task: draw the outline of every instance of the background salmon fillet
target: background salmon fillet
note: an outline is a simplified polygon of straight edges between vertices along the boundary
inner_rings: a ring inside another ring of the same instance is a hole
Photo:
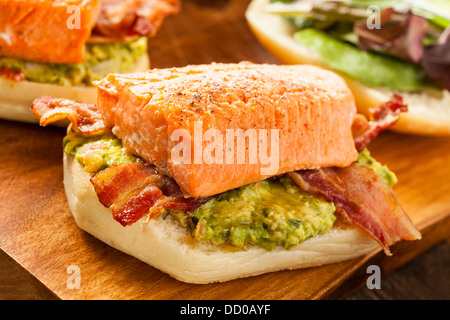
[[[292,66],[260,65],[248,63],[234,64],[220,64],[189,66],[182,68],[156,69],[143,73],[127,75],[110,75],[99,83],[98,107],[106,122],[129,150],[155,165],[160,172],[173,177],[182,189],[190,195],[196,197],[209,196],[266,178],[268,174],[260,169],[269,167],[258,155],[257,163],[250,163],[249,143],[247,144],[245,164],[237,164],[238,149],[234,146],[234,160],[231,164],[224,159],[222,164],[217,164],[195,163],[194,124],[201,120],[203,133],[210,128],[218,129],[224,135],[223,156],[226,152],[226,129],[278,129],[279,141],[279,157],[276,170],[268,175],[275,175],[299,169],[330,166],[346,167],[356,160],[357,154],[352,136],[351,127],[356,111],[354,99],[344,80],[335,74],[315,67],[302,65]],[[183,142],[192,147],[191,163],[175,163],[172,151],[179,146],[179,140],[171,137],[176,129],[186,129]],[[205,140],[201,148],[204,154],[210,142]],[[270,149],[266,148],[265,153],[270,155]]]
[[[0,5],[0,56],[19,58],[31,61],[51,63],[77,63],[84,62],[84,56],[85,44],[90,35],[98,16],[102,0],[72,0],[68,1],[60,0],[1,0]],[[75,24],[77,20],[73,18],[79,13],[79,27]],[[76,6],[77,10],[73,11],[69,6]]]

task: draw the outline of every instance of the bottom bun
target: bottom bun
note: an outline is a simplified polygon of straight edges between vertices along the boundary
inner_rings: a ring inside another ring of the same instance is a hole
[[[0,118],[2,119],[33,123],[38,123],[38,119],[32,113],[30,109],[33,101],[37,98],[43,96],[51,96],[89,103],[95,104],[97,99],[97,87],[80,85],[76,86],[66,86],[54,84],[33,82],[25,80],[18,82],[12,81],[0,76]],[[146,71],[150,66],[148,55],[146,54],[137,60],[134,68],[130,72]],[[64,120],[56,124],[66,127],[68,123]]]
[[[282,63],[289,64],[310,64],[329,69],[319,54],[309,48],[298,43],[293,37],[294,29],[280,15],[268,13],[265,9],[270,0],[252,0],[246,12],[246,18],[251,30],[263,46]],[[391,129],[398,132],[422,135],[450,135],[450,92],[443,90],[434,90],[436,91],[408,92],[402,91],[398,92],[404,99],[409,108],[408,112],[402,113],[399,120]],[[391,92],[387,89],[367,86],[358,81],[338,72],[334,71],[345,79],[355,98],[358,112],[368,115],[369,109],[391,99]]]
[[[147,224],[145,217],[131,226],[124,227],[114,220],[110,210],[101,205],[90,181],[90,176],[72,156],[64,154],[64,184],[70,208],[78,226],[103,242],[144,262],[180,281],[200,284],[226,281],[238,278],[247,277],[280,270],[312,267],[351,259],[371,252],[379,247],[378,243],[362,230],[356,227],[342,225],[337,228],[338,223],[328,232],[309,239],[289,251],[279,246],[271,252],[259,247],[249,246],[244,249],[238,249],[231,246],[217,246],[204,242],[195,242],[186,230],[174,222],[171,217],[151,219]]]

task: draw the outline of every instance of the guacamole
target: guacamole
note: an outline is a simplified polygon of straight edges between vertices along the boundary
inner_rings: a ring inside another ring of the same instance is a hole
[[[222,193],[216,198],[209,201],[191,212],[171,211],[181,224],[191,230],[194,239],[201,241],[209,241],[217,245],[228,243],[238,247],[242,247],[247,244],[260,246],[268,250],[272,250],[277,246],[281,246],[287,249],[299,244],[305,240],[318,234],[327,232],[333,225],[336,218],[334,214],[335,210],[334,204],[323,199],[303,192],[290,178],[282,177],[275,179],[269,179]]]
[[[135,41],[126,43],[86,44],[85,55],[86,60],[84,63],[68,64],[37,63],[14,58],[0,57],[0,68],[5,67],[24,72],[25,79],[32,82],[47,83],[70,86],[71,85],[93,85],[93,82],[101,79],[110,73],[123,73],[131,70],[138,58],[147,52],[147,38],[143,37]]]
[[[363,149],[359,154],[356,162],[360,164],[364,165],[374,170],[376,174],[384,180],[384,182],[390,186],[392,186],[397,183],[398,180],[396,176],[393,172],[389,170],[387,166],[383,165],[377,161],[373,157],[372,158],[368,149]]]
[[[121,140],[110,134],[106,134],[98,136],[86,137],[71,133],[66,136],[63,140],[64,153],[74,156],[87,172],[91,173],[95,173],[116,163],[134,162],[139,161],[138,158],[129,153],[122,145]]]
[[[208,241],[216,245],[229,244],[241,248],[247,245],[256,245],[271,251],[278,246],[289,249],[308,239],[331,229],[336,219],[334,203],[326,201],[321,197],[308,194],[301,190],[289,177],[279,176],[227,191],[208,201],[196,209],[188,212],[177,210],[166,210],[162,216],[171,215],[180,225],[188,229],[195,240],[200,241]],[[85,137],[72,133],[66,136],[63,141],[64,151],[76,158],[86,171],[93,174],[113,164],[118,163],[141,161],[138,157],[131,154],[122,146],[121,140],[111,134],[106,134],[89,137]],[[397,181],[394,173],[371,157],[370,152],[366,149],[359,154],[357,162],[373,169],[387,184],[392,185]]]

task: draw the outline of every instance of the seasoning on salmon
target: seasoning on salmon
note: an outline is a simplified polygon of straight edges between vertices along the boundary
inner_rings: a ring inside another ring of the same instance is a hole
[[[84,62],[85,43],[90,36],[97,20],[102,0],[10,0],[8,1],[0,1],[0,56],[19,58],[31,61],[49,63],[79,63]]]
[[[216,194],[267,178],[261,169],[267,166],[258,156],[256,163],[248,161],[253,155],[246,139],[245,164],[206,163],[203,157],[199,163],[194,157],[199,148],[204,152],[211,141],[201,141],[200,145],[195,143],[194,130],[200,123],[203,134],[210,129],[218,130],[225,138],[228,129],[246,133],[248,129],[260,132],[274,130],[279,134],[276,169],[270,176],[307,168],[328,167],[346,167],[356,160],[357,154],[352,135],[352,124],[356,114],[354,97],[343,79],[333,73],[316,67],[303,65],[285,66],[262,64],[240,63],[236,64],[219,64],[188,66],[183,68],[157,69],[142,73],[124,75],[112,74],[103,79],[98,86],[98,111],[103,115],[105,123],[122,141],[125,147],[156,167],[161,173],[172,177],[185,192],[194,197],[204,197]],[[190,161],[185,162],[173,161],[173,151],[178,147],[180,142],[191,148]],[[233,143],[232,157],[236,159],[241,156]],[[222,149],[213,151],[226,155],[228,150],[225,142]],[[272,142],[270,135],[265,137],[268,147]],[[180,132],[185,134],[177,140],[173,138]]]

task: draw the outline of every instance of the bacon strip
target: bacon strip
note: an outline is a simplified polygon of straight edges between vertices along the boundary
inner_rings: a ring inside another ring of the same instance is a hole
[[[109,1],[103,1],[97,23],[93,31],[93,35],[103,36],[110,38],[123,38],[130,35],[151,36],[155,34],[162,24],[165,17],[177,13],[180,9],[180,4],[179,0],[111,0]]]
[[[11,69],[5,66],[1,68],[0,69],[0,76],[4,77],[9,80],[16,82],[19,82],[25,80],[25,75],[23,71],[14,69]]]
[[[389,246],[402,239],[407,240],[421,239],[420,233],[407,216],[396,197],[394,192],[372,169],[354,162],[351,166],[344,168],[327,168],[297,171],[288,174],[302,190],[309,193],[322,196],[329,201],[334,203],[336,207],[336,213],[345,221],[349,221],[357,224],[370,234],[373,238],[379,242],[387,255],[391,255]]]
[[[95,104],[89,104],[66,99],[43,96],[33,101],[31,108],[33,114],[40,119],[40,125],[45,126],[51,123],[67,118],[72,124],[75,132],[85,135],[94,135],[99,134],[107,130],[100,113],[98,112]]]
[[[398,121],[401,112],[407,112],[408,108],[405,103],[404,105],[402,95],[394,94],[392,100],[380,104],[371,111],[370,120],[368,121],[363,115],[358,115],[355,119],[352,129],[356,148],[358,151],[362,151],[379,133],[390,127]]]
[[[187,211],[193,210],[212,198],[184,198],[183,194],[174,180],[167,176],[159,174],[156,170],[154,166],[138,162],[129,162],[111,166],[99,172],[92,177],[91,180],[100,202],[106,207],[111,209],[114,219],[124,226],[131,225],[146,215],[150,218],[159,214],[165,209],[173,209]]]

